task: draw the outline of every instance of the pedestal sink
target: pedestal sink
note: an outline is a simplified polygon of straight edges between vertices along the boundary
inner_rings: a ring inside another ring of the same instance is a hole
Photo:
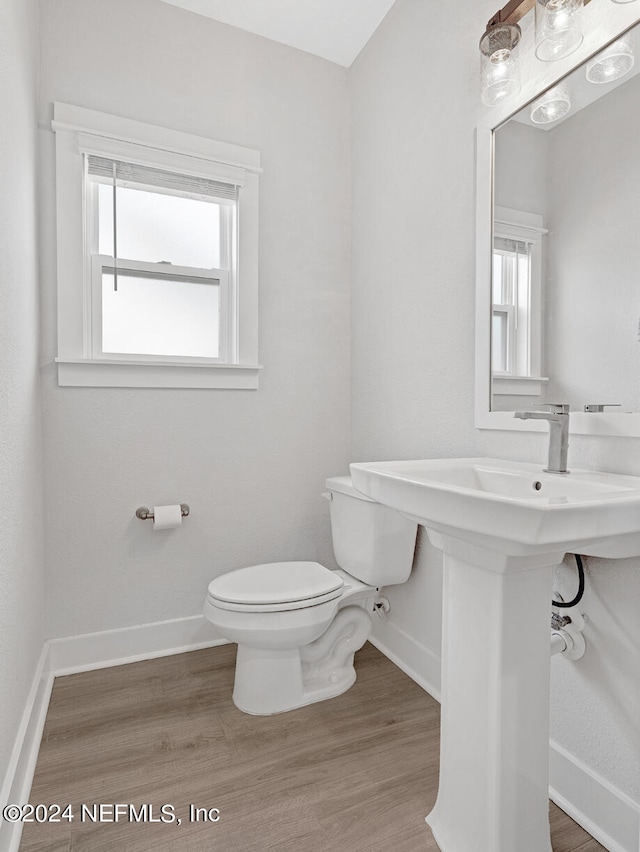
[[[436,805],[426,819],[442,852],[551,852],[548,815],[549,653],[552,569],[569,552],[613,558],[640,555],[640,477],[574,470],[565,477],[544,473],[541,466],[490,459],[467,458],[351,464],[353,485],[367,496],[398,511],[425,526],[432,543],[443,552],[444,568],[440,782]]]

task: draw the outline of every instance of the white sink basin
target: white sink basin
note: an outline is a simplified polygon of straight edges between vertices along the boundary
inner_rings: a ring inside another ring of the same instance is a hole
[[[367,496],[412,517],[431,529],[448,532],[456,529],[456,535],[482,545],[490,536],[492,548],[515,554],[555,550],[576,551],[588,555],[613,557],[632,556],[640,554],[640,477],[576,470],[566,475],[546,474],[539,465],[482,458],[449,459],[377,462],[351,464],[351,474],[355,487]]]

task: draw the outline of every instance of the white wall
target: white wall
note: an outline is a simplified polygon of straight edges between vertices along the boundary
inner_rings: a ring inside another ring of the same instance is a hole
[[[326,502],[320,496],[326,476],[346,472],[348,460],[349,330],[349,129],[347,71],[329,62],[153,0],[46,0],[41,5],[42,30],[41,139],[45,159],[46,227],[43,243],[46,293],[43,312],[46,370],[44,387],[49,635],[54,637],[199,614],[208,582],[218,574],[251,563],[300,558],[333,564]],[[90,389],[57,388],[52,361],[55,354],[53,162],[53,135],[48,129],[54,99],[253,148],[262,152],[260,272],[260,361],[264,366],[258,391],[209,391]],[[189,502],[192,513],[180,530],[153,534],[150,523],[133,518],[137,505]]]
[[[446,75],[437,71],[442,32],[451,45],[475,44],[478,23],[461,14],[451,15],[446,6],[415,0],[398,0],[351,70],[353,205],[352,284],[352,453],[354,460],[470,455],[478,441],[473,429],[473,319],[474,157],[473,112],[477,90],[474,72],[459,60],[448,65]],[[393,610],[389,623],[376,623],[375,634],[404,659],[412,652],[436,663],[423,674],[439,689],[441,561],[421,530],[419,559],[409,583],[389,590]]]
[[[486,15],[451,15],[445,4],[431,4],[416,0],[399,0],[351,69],[353,204],[352,290],[352,453],[354,460],[472,455],[479,441],[473,427],[474,342],[474,114],[477,97],[476,67],[467,62],[462,44],[477,45],[479,24],[492,13],[487,2]],[[392,605],[390,624],[376,624],[376,635],[401,656],[409,653],[402,630],[432,659],[440,654],[441,559],[421,532],[421,553],[408,584],[388,590]],[[445,42],[436,35],[447,32],[446,44],[456,44],[456,62],[446,63],[447,73],[437,71]],[[439,689],[439,669],[437,665],[424,675],[435,680],[434,688]]]
[[[473,423],[474,349],[474,134],[479,98],[477,42],[495,6],[488,0],[461,3],[453,16],[446,4],[426,3],[422,0],[398,0],[353,67],[350,78],[353,116],[352,381],[353,459],[368,459],[480,455],[543,461],[548,439],[542,434],[474,431]],[[583,661],[553,660],[552,728],[554,738],[579,760],[628,795],[640,801],[637,748],[640,742],[637,708],[640,704],[637,661],[640,650],[640,560],[607,561],[588,560],[588,587],[583,606],[589,617],[586,634],[589,650]],[[419,673],[437,688],[440,641],[440,558],[429,545],[424,545],[409,583],[389,591],[392,607],[390,622],[376,626],[376,635],[404,661],[423,668]],[[571,438],[571,465],[640,473],[640,444],[634,440]],[[563,568],[558,581],[567,594],[574,577]]]
[[[494,192],[496,205],[538,214],[546,218],[547,211],[548,143],[549,134],[542,130],[517,121],[510,121],[499,129],[495,136]]]
[[[29,0],[5,0],[0,6],[0,199],[0,286],[2,307],[0,311],[0,492],[4,504],[0,518],[0,789],[43,642],[44,584],[42,552],[42,489],[38,354],[38,307],[36,175],[36,100],[38,60],[36,3]]]

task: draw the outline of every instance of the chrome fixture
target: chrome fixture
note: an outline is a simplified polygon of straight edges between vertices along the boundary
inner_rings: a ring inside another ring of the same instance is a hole
[[[596,84],[610,83],[622,77],[632,69],[635,59],[632,33],[630,31],[603,50],[587,64],[586,77],[589,82]]]
[[[571,107],[571,103],[568,85],[565,83],[561,83],[545,92],[536,102],[532,103],[530,117],[532,122],[539,124],[548,124],[563,118],[569,111]]]
[[[560,630],[566,626],[571,623],[571,618],[566,615],[560,615],[559,613],[551,612],[551,630]]]
[[[548,404],[549,411],[516,411],[514,417],[520,419],[537,419],[549,421],[550,431],[548,465],[543,471],[555,474],[568,474],[567,463],[569,436],[569,415],[570,407],[566,404]]]
[[[620,404],[584,404],[584,412],[589,413],[600,413],[604,412],[605,408],[620,407]]]
[[[135,515],[138,519],[145,520],[154,520],[154,514],[149,508],[145,506],[141,506],[136,510]],[[190,513],[190,509],[189,505],[185,503],[180,503],[181,515],[183,517],[187,517]]]
[[[565,658],[574,661],[582,658],[586,651],[586,644],[583,634],[585,626],[585,619],[581,612],[577,609],[572,612],[572,617],[552,612],[551,617],[551,655],[562,654]]]

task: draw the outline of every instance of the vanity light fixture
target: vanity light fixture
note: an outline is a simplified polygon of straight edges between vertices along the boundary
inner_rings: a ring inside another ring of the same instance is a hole
[[[584,37],[578,26],[580,9],[591,0],[511,0],[490,19],[480,41],[482,92],[482,102],[488,106],[495,106],[509,96],[518,92],[520,87],[518,61],[518,46],[521,39],[521,32],[518,22],[535,7],[536,11],[536,54],[539,59],[550,60],[560,59],[574,51],[581,43]],[[631,2],[631,0],[615,0],[615,2]]]
[[[480,41],[482,90],[481,95],[482,102],[488,106],[494,106],[511,95],[518,93],[520,86],[518,52],[518,47],[521,37],[521,30],[517,24],[499,23],[487,28]]]
[[[567,84],[563,82],[550,89],[546,92],[536,101],[532,104],[530,116],[532,122],[539,124],[548,124],[558,120],[566,115],[569,111],[571,107],[571,103],[569,91]]]
[[[629,32],[601,52],[587,64],[586,77],[589,82],[597,84],[610,83],[620,78],[629,72],[634,64],[634,47],[631,33]]]
[[[633,2],[635,1],[633,0],[612,0],[612,2],[620,4],[624,3]]]

